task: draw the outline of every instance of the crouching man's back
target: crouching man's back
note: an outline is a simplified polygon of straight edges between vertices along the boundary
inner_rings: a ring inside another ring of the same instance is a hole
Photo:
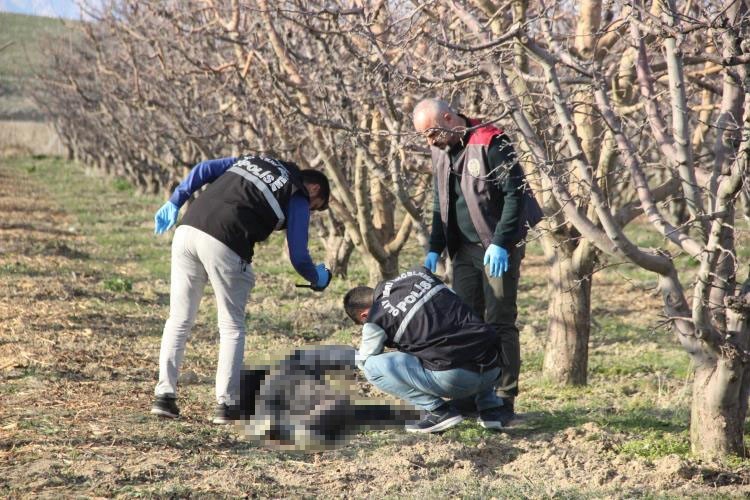
[[[382,281],[376,288],[358,287],[349,291],[344,300],[345,311],[352,320],[363,325],[362,341],[358,355],[358,365],[364,372],[368,380],[383,391],[405,400],[426,412],[426,416],[421,422],[405,427],[409,432],[439,432],[456,425],[464,419],[450,400],[473,397],[480,415],[479,423],[488,428],[501,428],[502,424],[499,414],[504,402],[495,395],[495,386],[501,373],[502,357],[498,349],[498,334],[492,326],[485,323],[438,278],[424,267],[416,267],[391,280]],[[384,348],[392,348],[396,351],[384,352]]]

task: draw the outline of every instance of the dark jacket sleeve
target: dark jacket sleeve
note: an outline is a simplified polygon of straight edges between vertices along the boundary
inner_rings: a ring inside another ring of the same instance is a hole
[[[334,345],[324,345],[297,349],[280,364],[285,369],[291,371],[303,371],[309,375],[320,376],[332,371],[354,370],[356,367],[355,363],[357,351],[352,346]]]
[[[497,187],[503,192],[503,211],[495,229],[492,242],[510,251],[517,238],[523,204],[523,197],[524,175],[513,147],[507,135],[503,134],[493,138],[488,151],[488,159],[493,170],[492,175],[494,176]]]
[[[433,214],[430,238],[429,243],[430,251],[441,254],[446,247],[447,243],[440,211],[440,203],[437,185],[437,180],[433,171]]]

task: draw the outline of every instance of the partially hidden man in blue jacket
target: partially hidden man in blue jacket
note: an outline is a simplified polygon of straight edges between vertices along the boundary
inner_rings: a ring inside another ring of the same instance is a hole
[[[479,412],[478,422],[485,428],[498,429],[503,427],[502,416],[503,400],[495,394],[495,386],[501,374],[498,333],[495,328],[481,320],[455,293],[425,267],[415,267],[390,280],[383,281],[374,288],[362,286],[351,289],[344,298],[344,307],[347,314],[355,323],[364,325],[357,363],[369,381],[383,391],[407,401],[427,412],[423,421],[405,426],[407,431],[424,433],[444,431],[464,420],[462,414],[451,404],[451,400],[472,397]],[[394,348],[389,352],[383,352],[385,347]]]
[[[329,285],[331,274],[323,264],[314,265],[308,251],[308,228],[311,211],[327,209],[330,193],[328,180],[323,173],[311,169],[301,170],[293,163],[267,157],[250,155],[237,158],[225,158],[200,162],[175,190],[169,200],[155,215],[155,233],[160,234],[176,223],[180,207],[202,186],[210,184],[189,206],[174,234],[172,245],[170,298],[170,313],[164,327],[159,358],[159,377],[151,413],[162,417],[175,418],[180,414],[176,402],[178,376],[186,346],[206,283],[210,281],[216,300],[220,338],[215,390],[217,402],[213,423],[228,423],[239,399],[239,376],[244,354],[245,322],[245,305],[256,280],[251,265],[255,243],[266,240],[274,230],[286,230],[290,256],[294,269],[320,291]]]

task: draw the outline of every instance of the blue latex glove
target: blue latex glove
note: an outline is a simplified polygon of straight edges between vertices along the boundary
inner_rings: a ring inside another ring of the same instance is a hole
[[[314,289],[317,291],[321,291],[325,289],[329,285],[332,278],[332,274],[328,268],[322,263],[315,266],[318,278],[315,284]]]
[[[157,211],[154,218],[155,226],[154,234],[159,234],[163,233],[176,224],[179,208],[173,203],[168,201]]]
[[[424,266],[429,270],[434,273],[437,267],[437,263],[439,259],[439,254],[435,252],[429,252],[426,257],[424,262]]]
[[[492,243],[487,249],[484,256],[484,264],[486,267],[489,263],[490,269],[490,277],[501,277],[503,273],[508,271],[509,261],[509,255],[506,249]]]

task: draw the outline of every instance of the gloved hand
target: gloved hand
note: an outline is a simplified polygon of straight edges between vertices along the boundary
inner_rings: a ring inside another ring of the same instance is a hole
[[[321,263],[316,266],[316,270],[318,278],[311,288],[316,291],[322,291],[329,285],[332,278],[332,273],[325,265]]]
[[[168,201],[157,211],[154,218],[155,224],[155,234],[161,234],[169,229],[176,223],[179,209],[176,205]]]
[[[486,267],[489,263],[490,269],[490,277],[501,277],[504,272],[507,272],[509,264],[509,255],[506,249],[492,243],[487,249],[484,256],[484,264]]]
[[[424,266],[429,270],[434,273],[436,271],[437,263],[439,259],[439,254],[436,252],[429,252],[426,257],[424,262]]]

